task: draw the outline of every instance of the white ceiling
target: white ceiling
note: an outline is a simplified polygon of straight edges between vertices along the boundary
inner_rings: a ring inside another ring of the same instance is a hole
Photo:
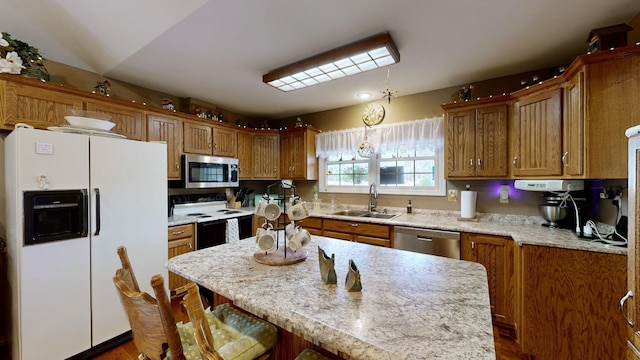
[[[389,31],[400,51],[401,63],[389,66],[392,87],[402,96],[568,63],[577,55],[585,53],[588,30],[630,21],[640,10],[640,0],[630,0],[315,0],[0,0],[0,30],[39,48],[45,58],[176,96],[202,99],[228,110],[260,118],[281,118],[357,104],[356,93],[367,90],[380,97],[387,84],[387,69],[379,69],[299,90],[285,93],[262,83],[262,75],[284,65],[381,32]]]

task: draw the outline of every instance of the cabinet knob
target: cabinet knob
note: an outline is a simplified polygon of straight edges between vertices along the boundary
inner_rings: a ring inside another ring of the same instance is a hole
[[[481,170],[481,160],[479,157],[477,160],[477,170]]]
[[[175,165],[175,170],[179,170],[180,168],[180,166],[178,162],[176,162]]]
[[[211,149],[212,145],[209,141],[208,146],[208,148]]]
[[[172,234],[172,235],[176,236],[174,235],[180,235],[184,233],[184,231],[173,231]]]
[[[630,327],[634,327],[634,322],[630,319],[627,316],[627,315],[624,310],[624,305],[626,301],[634,295],[632,290],[629,290],[620,300],[619,305],[619,309],[622,313],[627,323]]]
[[[565,167],[569,166],[569,165],[567,161],[569,154],[568,152],[565,152],[562,157],[561,159],[562,163],[566,166]]]
[[[514,168],[517,168],[517,160],[518,160],[517,156],[514,156],[512,163]]]
[[[214,143],[214,149],[217,150],[218,146],[217,142],[215,145]]]
[[[358,224],[356,224],[353,223],[349,225],[354,228],[358,227]]]
[[[472,241],[471,244],[472,255],[476,256],[475,255],[475,242]]]
[[[471,170],[472,172],[473,168],[473,159],[469,159],[469,170]]]

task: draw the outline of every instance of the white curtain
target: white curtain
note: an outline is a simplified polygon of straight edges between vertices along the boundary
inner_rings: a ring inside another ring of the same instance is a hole
[[[322,158],[342,152],[355,152],[365,141],[372,144],[376,152],[398,150],[404,148],[414,149],[418,148],[441,149],[444,142],[444,119],[440,117],[374,126],[370,128],[366,127],[326,132],[316,135],[316,155]]]

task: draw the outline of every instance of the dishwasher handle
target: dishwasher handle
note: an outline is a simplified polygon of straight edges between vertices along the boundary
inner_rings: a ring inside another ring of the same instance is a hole
[[[431,237],[427,237],[417,236],[417,240],[432,242],[433,240],[433,238]]]
[[[440,238],[460,240],[460,232],[442,230],[438,230],[423,228],[410,227],[398,226],[394,226],[394,232],[400,234],[407,234],[414,235],[420,238]]]

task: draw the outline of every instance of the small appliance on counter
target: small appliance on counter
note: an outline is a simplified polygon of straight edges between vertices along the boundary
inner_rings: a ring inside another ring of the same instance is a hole
[[[539,205],[539,212],[542,218],[547,222],[541,225],[551,228],[563,228],[573,230],[578,236],[582,236],[582,231],[584,223],[589,219],[586,213],[589,203],[589,199],[585,197],[584,190],[584,180],[565,180],[561,179],[547,180],[539,180],[516,180],[514,184],[515,188],[520,190],[541,192],[546,202]]]

